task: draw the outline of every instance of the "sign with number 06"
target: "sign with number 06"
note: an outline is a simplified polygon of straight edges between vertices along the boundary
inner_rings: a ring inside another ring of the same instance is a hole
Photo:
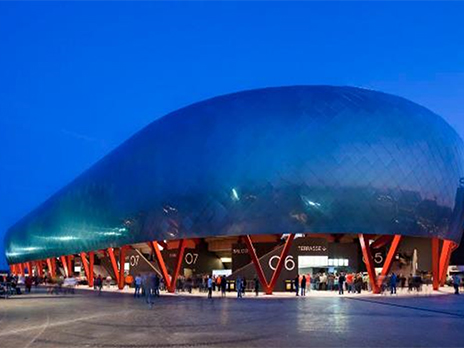
[[[288,255],[285,259],[284,266],[287,271],[291,271],[296,268],[295,267],[296,265],[292,255]],[[280,259],[280,256],[276,255],[273,255],[269,260],[269,265],[270,269],[274,271],[277,267],[277,265]]]

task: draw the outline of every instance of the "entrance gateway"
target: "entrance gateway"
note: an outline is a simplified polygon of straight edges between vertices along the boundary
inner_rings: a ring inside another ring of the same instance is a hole
[[[367,269],[363,258],[363,254],[359,241],[351,236],[316,236],[300,234],[296,235],[287,253],[282,261],[281,257],[287,236],[259,236],[254,239],[253,246],[262,271],[267,281],[271,279],[280,263],[282,264],[280,273],[275,282],[274,291],[292,291],[291,281],[298,275],[308,275],[312,277],[318,273],[333,274],[344,272],[362,272],[367,275]],[[244,278],[250,281],[259,276],[248,247],[243,238],[220,238],[201,239],[187,242],[179,270],[179,276],[182,281],[191,281],[193,287],[199,286],[202,277],[212,274],[216,276],[223,275],[231,282],[238,277]],[[431,271],[430,242],[419,238],[405,237],[402,244],[398,248],[390,265],[392,270],[407,277],[412,272],[414,254],[420,270]],[[126,262],[130,274],[134,276],[138,274],[157,270],[162,277],[163,273],[159,269],[157,259],[153,251],[146,247],[139,251],[129,251],[129,258]],[[390,248],[389,244],[381,245],[371,240],[371,253],[372,261],[376,275],[381,272]],[[178,246],[173,243],[166,243],[164,247],[159,247],[167,269],[175,269],[178,256]]]

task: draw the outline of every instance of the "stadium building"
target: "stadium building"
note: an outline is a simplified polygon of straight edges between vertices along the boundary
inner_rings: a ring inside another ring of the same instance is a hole
[[[379,292],[379,279],[393,270],[406,275],[419,272],[430,272],[435,290],[444,283],[451,253],[460,242],[463,229],[464,149],[462,139],[442,118],[423,107],[399,97],[370,90],[348,87],[316,86],[295,86],[251,90],[213,98],[175,111],[155,121],[137,133],[9,229],[5,238],[6,256],[13,273],[81,274],[92,287],[95,274],[110,275],[122,289],[126,274],[156,271],[164,278],[169,290],[174,291],[178,277],[196,277],[206,274],[227,274],[231,280],[238,275],[251,279],[257,275],[265,292],[291,290],[290,280],[303,273],[351,271],[367,271],[373,292]]]

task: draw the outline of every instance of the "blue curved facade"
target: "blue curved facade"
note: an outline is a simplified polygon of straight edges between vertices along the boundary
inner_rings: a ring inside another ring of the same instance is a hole
[[[279,233],[348,233],[389,234],[441,238],[460,242],[463,224],[463,192],[459,183],[464,174],[464,146],[459,136],[442,118],[423,107],[399,97],[369,90],[347,87],[315,86],[297,86],[252,90],[214,98],[180,109],[154,122],[136,134],[8,230],[5,242],[8,262],[14,263],[152,240],[168,240],[192,237]]]

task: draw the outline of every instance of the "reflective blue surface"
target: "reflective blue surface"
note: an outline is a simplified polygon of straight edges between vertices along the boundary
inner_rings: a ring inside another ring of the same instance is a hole
[[[12,263],[144,241],[190,237],[293,232],[400,234],[415,236],[436,236],[460,242],[463,222],[463,191],[459,187],[459,179],[464,176],[463,143],[455,131],[441,118],[423,107],[398,97],[377,92],[347,87],[301,86],[254,90],[218,97],[183,108],[156,121],[135,135],[10,229],[6,237],[7,259]]]

